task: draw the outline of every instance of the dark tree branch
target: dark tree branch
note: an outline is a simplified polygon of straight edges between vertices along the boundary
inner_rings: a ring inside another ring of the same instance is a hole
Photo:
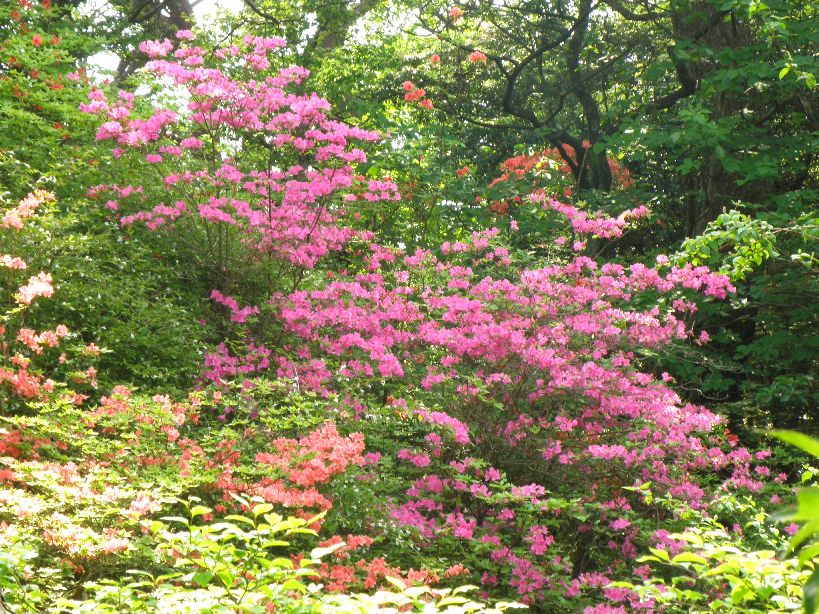
[[[674,45],[668,47],[668,54],[674,64],[680,87],[676,90],[649,104],[647,110],[661,110],[669,108],[680,100],[692,95],[697,91],[699,84],[698,79],[694,76],[691,63],[681,58],[678,49],[679,42]],[[707,34],[728,14],[731,10],[721,10],[716,12],[708,22],[691,36],[690,40],[694,42],[698,41]]]
[[[242,0],[243,4],[248,8],[254,13],[263,19],[267,22],[276,25],[280,25],[281,21],[277,18],[271,14],[267,12],[260,9],[256,3],[252,0]]]
[[[656,21],[663,15],[656,13],[649,12],[647,13],[636,13],[624,6],[623,3],[618,0],[602,0],[604,3],[629,21],[638,21],[643,22]]]
[[[681,100],[695,93],[698,87],[698,80],[693,76],[691,65],[678,57],[675,46],[669,46],[668,51],[674,65],[677,76],[681,86],[676,90],[654,101],[648,105],[648,110],[661,110],[669,108]]]

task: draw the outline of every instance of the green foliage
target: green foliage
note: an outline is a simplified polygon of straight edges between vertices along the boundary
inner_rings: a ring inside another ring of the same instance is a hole
[[[819,488],[813,486],[804,488],[799,491],[796,509],[792,511],[781,514],[781,518],[801,523],[801,528],[792,537],[789,544],[791,551],[798,551],[798,559],[801,566],[814,570],[805,583],[803,597],[805,611],[809,614],[816,612],[819,605],[817,598],[819,594],[819,571],[816,571],[815,563],[819,557],[819,543],[816,536],[819,532]],[[819,458],[819,440],[795,431],[779,431],[771,431],[770,435],[802,450],[815,458]],[[806,472],[808,479],[813,475]]]
[[[296,567],[289,558],[273,555],[290,545],[286,538],[298,534],[317,535],[306,527],[308,521],[294,518],[286,519],[271,513],[272,505],[258,502],[250,508],[250,515],[228,515],[219,523],[199,525],[195,519],[212,513],[212,509],[193,501],[181,503],[186,513],[185,517],[167,517],[160,521],[145,522],[145,527],[158,538],[158,552],[173,559],[174,572],[157,577],[148,573],[130,572],[143,581],[128,583],[127,588],[144,590],[142,601],[151,605],[155,611],[199,611],[216,612],[241,611],[254,612],[260,608],[250,606],[263,598],[281,608],[294,601],[291,596],[308,592],[301,579],[314,573],[309,569],[323,553],[313,550],[313,558],[305,559]],[[109,593],[101,601],[98,594],[107,592],[102,584],[92,583],[86,587],[98,590],[96,600],[104,602],[113,596]],[[121,596],[117,595],[113,605],[122,606]],[[170,530],[169,525],[179,525],[181,530]],[[69,607],[70,603],[58,603],[57,607]],[[108,582],[109,586],[119,587],[119,582]],[[249,506],[249,502],[241,500],[242,506]]]
[[[774,227],[765,221],[752,218],[734,209],[718,216],[714,221],[710,223],[703,234],[685,241],[682,246],[681,261],[690,263],[696,266],[705,265],[724,272],[734,280],[742,280],[749,273],[762,266],[764,261],[779,256],[775,248],[776,236]]]
[[[463,475],[449,463],[461,458],[448,450],[424,469],[396,461],[400,449],[424,447],[429,432],[413,414],[390,405],[397,395],[431,411],[461,406],[454,390],[431,392],[382,380],[347,381],[338,395],[307,393],[294,381],[264,378],[193,392],[206,350],[234,330],[206,300],[221,272],[198,273],[197,228],[173,245],[140,230],[125,231],[85,195],[90,185],[132,182],[143,175],[143,166],[102,162],[90,118],[77,110],[91,83],[87,58],[104,48],[125,58],[117,79],[140,83],[134,46],[147,36],[163,38],[191,17],[177,0],[147,18],[131,0],[114,0],[108,13],[91,13],[73,1],[0,5],[0,202],[4,209],[36,186],[55,190],[58,202],[43,211],[42,223],[3,249],[54,275],[55,298],[31,307],[24,322],[38,330],[64,322],[70,330],[64,363],[53,365],[54,394],[33,402],[3,399],[0,415],[0,587],[11,612],[262,612],[268,604],[286,612],[498,612],[523,607],[506,601],[488,605],[454,577],[435,583],[383,575],[367,587],[359,574],[341,594],[327,589],[333,573],[371,560],[441,575],[461,563],[474,581],[504,565],[490,560],[490,542],[475,545],[453,534],[438,535],[433,548],[389,515],[414,482],[434,472],[478,490],[485,472],[502,461],[511,468],[479,497],[456,492],[429,499],[482,516],[495,507],[514,513],[508,533],[537,524],[562,537],[552,550],[554,591],[533,610],[573,610],[605,600],[606,589],[627,589],[668,612],[762,612],[818,608],[819,492],[808,467],[792,510],[768,516],[768,496],[786,496],[787,488],[771,485],[752,500],[721,492],[706,515],[653,492],[651,482],[627,485],[613,468],[605,477],[631,507],[618,513],[643,537],[662,527],[673,531],[664,542],[635,538],[646,577],[593,588],[569,600],[562,590],[583,572],[631,573],[623,539],[600,520],[608,511],[555,462],[543,476],[528,461],[542,450],[490,445],[507,407],[481,399],[477,431],[489,453],[467,461],[471,474]],[[507,273],[559,263],[571,252],[552,243],[560,229],[551,214],[524,201],[534,186],[545,187],[583,210],[617,213],[645,202],[654,212],[613,245],[591,240],[586,254],[626,265],[676,251],[675,262],[723,271],[739,286],[730,303],[703,305],[692,325],[712,337],[703,347],[677,344],[635,356],[641,366],[674,375],[684,396],[728,415],[728,430],[755,442],[754,428],[817,428],[819,399],[816,371],[818,282],[817,54],[816,3],[793,0],[575,4],[562,6],[531,0],[505,2],[254,0],[240,14],[198,36],[209,46],[226,34],[284,35],[291,44],[290,60],[312,70],[310,85],[332,102],[336,119],[389,135],[356,171],[366,178],[396,180],[404,198],[388,207],[363,205],[355,224],[384,244],[427,249],[497,224],[517,248]],[[343,437],[358,431],[381,460],[346,470],[319,489],[334,504],[325,514],[255,501],[250,491],[286,479],[287,470],[258,462],[282,438],[297,440],[324,426],[330,417]],[[506,157],[590,140],[589,163],[561,174],[557,158],[545,160],[524,177],[490,186]],[[310,272],[288,270],[279,287],[321,288],[337,269],[367,273],[352,253],[338,253]],[[251,264],[227,282],[240,299],[271,291],[270,280]],[[316,547],[316,533],[374,536],[367,555],[350,555],[343,540]],[[513,485],[539,479],[553,487],[537,505],[516,495]],[[272,305],[265,305],[253,324],[275,343],[282,336]],[[804,457],[778,446],[770,463],[794,476]],[[818,458],[818,441],[789,430],[773,435]],[[635,181],[621,190],[606,180],[607,159],[616,159]],[[99,389],[82,379],[89,342],[104,348],[96,361]],[[403,81],[425,88],[432,110],[404,100]],[[240,153],[246,160],[263,159],[267,144],[245,142]],[[157,86],[136,101],[146,109],[167,93]],[[92,396],[83,406],[65,394],[70,387]],[[525,554],[529,543],[517,539],[509,554]],[[161,201],[165,188],[148,184],[151,199]],[[487,63],[468,59],[473,50],[488,54]],[[486,588],[506,600],[513,588]],[[512,203],[513,217],[491,206]],[[230,344],[236,350],[251,340],[246,334]],[[725,476],[708,475],[702,479],[707,488]]]
[[[819,531],[819,490],[815,487],[805,487],[798,492],[796,507],[791,511],[784,511],[770,518],[749,501],[742,502],[731,497],[723,497],[723,512],[715,517],[704,516],[691,510],[680,510],[687,527],[683,532],[668,536],[679,544],[673,552],[662,548],[653,548],[637,561],[651,563],[655,575],[641,585],[618,583],[611,585],[638,591],[641,595],[650,595],[671,611],[708,612],[713,611],[748,612],[793,611],[803,605],[807,613],[815,612],[817,575],[815,564],[819,551],[814,537]],[[794,431],[774,431],[769,434],[798,448],[819,459],[819,440]],[[802,528],[792,523],[786,532],[792,536],[786,544],[783,532],[772,525],[771,520],[782,522],[798,521]],[[746,517],[745,523],[727,530],[726,512]],[[806,471],[803,481],[810,480],[813,474]]]
[[[638,561],[651,563],[664,572],[660,579],[653,579],[641,586],[616,584],[626,588],[634,588],[642,595],[651,595],[672,612],[763,612],[796,610],[800,605],[801,586],[809,575],[795,559],[782,560],[774,550],[749,550],[738,545],[736,539],[723,527],[705,521],[703,527],[692,527],[681,534],[672,534],[671,538],[685,541],[689,548],[677,554],[672,554],[662,549],[652,549],[650,555],[641,557]]]
[[[76,180],[87,172],[90,121],[79,110],[78,105],[85,100],[85,71],[78,62],[99,50],[100,41],[93,33],[95,29],[90,19],[75,9],[60,3],[46,10],[39,2],[22,3],[9,2],[0,7],[0,36],[4,50],[0,65],[3,75],[0,81],[0,191],[11,190],[13,199],[18,199],[26,193],[19,188],[31,182],[19,183],[12,170],[26,164],[31,172],[39,176],[74,178],[75,182],[59,180],[60,190],[77,190]],[[75,73],[75,78],[68,78],[68,73]],[[34,44],[35,37],[39,37],[39,44]]]

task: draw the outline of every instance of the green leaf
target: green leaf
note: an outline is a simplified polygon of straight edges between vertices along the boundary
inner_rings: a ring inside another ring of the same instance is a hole
[[[199,505],[195,505],[190,511],[191,518],[194,518],[198,516],[208,514],[213,510],[205,506]]]
[[[280,540],[270,540],[265,542],[262,546],[262,548],[285,547],[290,545],[290,543],[286,541]]]
[[[465,598],[457,596],[449,596],[442,599],[437,602],[437,606],[440,608],[441,607],[453,605],[460,605],[465,603],[469,600]]]
[[[269,512],[273,509],[273,505],[268,503],[261,503],[253,506],[252,510],[251,510],[254,516],[258,516],[262,514],[265,514]]]
[[[173,580],[182,576],[183,574],[180,572],[175,572],[171,573],[165,574],[155,577],[155,582],[157,585],[161,584],[166,583],[170,580]]]
[[[724,573],[732,572],[736,572],[739,570],[739,566],[736,562],[732,561],[723,563],[705,572],[702,576],[705,577],[718,576]]]
[[[815,487],[808,487],[800,490],[798,494],[798,510],[796,518],[803,520],[810,520],[819,519],[819,488]]]
[[[230,588],[233,586],[234,576],[227,570],[222,570],[217,572],[216,571],[216,575],[222,583],[225,588]]]
[[[288,569],[292,570],[294,567],[292,560],[288,558],[284,557],[278,557],[268,562],[271,568]]]
[[[804,565],[808,562],[813,560],[819,553],[819,544],[813,544],[809,546],[800,550],[798,559],[801,565]]]
[[[701,564],[706,564],[708,560],[703,557],[694,553],[688,552],[684,552],[678,555],[677,555],[671,559],[671,563],[685,563],[687,562]]]
[[[320,559],[325,556],[345,546],[345,542],[338,542],[340,543],[333,544],[327,547],[323,547],[315,548],[310,552],[310,557],[314,559]]]
[[[169,522],[174,522],[186,525],[186,526],[189,525],[189,520],[186,518],[175,516],[169,516],[167,517],[162,517],[162,520]]]
[[[649,548],[650,552],[656,556],[661,560],[666,562],[670,562],[670,558],[668,552],[660,549],[653,548]]]
[[[191,581],[203,588],[207,586],[213,578],[214,574],[209,571],[200,571],[192,576]]]
[[[407,587],[405,583],[400,579],[393,577],[389,576],[385,576],[385,580],[386,580],[401,591],[404,591]]]
[[[805,584],[803,588],[803,602],[805,614],[814,614],[817,610],[817,597],[819,597],[819,569],[816,569]]]
[[[284,582],[281,586],[281,590],[288,591],[297,591],[303,593],[307,592],[307,589],[303,583],[294,578],[290,578]]]
[[[303,534],[315,536],[319,534],[314,530],[301,527],[300,528],[290,529],[286,532],[287,535],[296,534]]]
[[[704,541],[702,537],[695,533],[691,532],[687,532],[682,534],[682,538],[687,542],[695,545],[696,546],[701,547],[704,545]]]
[[[797,431],[781,430],[769,431],[770,435],[799,448],[815,457],[819,458],[819,440],[815,439]]]
[[[247,517],[239,515],[229,515],[224,518],[229,521],[242,522],[248,524],[252,526],[254,525],[254,521]]]

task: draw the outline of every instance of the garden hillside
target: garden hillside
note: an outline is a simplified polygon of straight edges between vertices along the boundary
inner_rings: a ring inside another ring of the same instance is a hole
[[[819,597],[819,396],[819,183],[818,6],[809,0],[493,0],[106,0],[7,0],[0,10],[0,613],[155,613],[581,612],[585,614],[816,611]]]

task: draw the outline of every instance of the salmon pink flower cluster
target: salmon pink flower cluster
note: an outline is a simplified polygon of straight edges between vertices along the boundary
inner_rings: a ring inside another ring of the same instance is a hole
[[[339,434],[333,423],[328,423],[297,441],[281,437],[273,441],[272,446],[275,452],[256,454],[256,461],[279,470],[292,482],[303,487],[309,487],[326,482],[333,476],[341,473],[351,464],[361,464],[363,460],[361,455],[364,450],[363,436],[357,433],[345,437]]]
[[[16,297],[19,303],[25,305],[30,305],[35,298],[42,297],[50,297],[54,294],[54,289],[52,285],[52,278],[50,274],[42,272],[37,275],[30,277],[27,283],[19,288]]]
[[[225,483],[225,498],[229,500],[228,494],[233,488],[250,492],[269,502],[286,507],[327,509],[332,507],[331,500],[317,490],[317,486],[328,483],[331,478],[342,473],[351,465],[361,465],[365,462],[362,456],[364,449],[363,436],[359,433],[343,436],[339,434],[334,424],[328,423],[300,439],[276,438],[271,444],[272,452],[259,452],[255,458],[257,463],[272,470],[272,474],[253,485],[232,487]]]
[[[16,207],[4,213],[0,224],[0,228],[17,230],[18,231],[23,229],[24,221],[33,216],[39,207],[48,202],[52,202],[55,198],[53,193],[43,190],[35,190],[22,199]]]
[[[426,90],[422,88],[417,88],[411,81],[406,81],[402,84],[405,91],[404,100],[410,102],[418,102],[420,107],[430,110],[434,109],[434,105],[430,99],[426,98]]]
[[[32,359],[43,355],[47,349],[58,347],[63,339],[70,335],[67,327],[59,324],[55,329],[39,332],[24,325],[26,311],[37,298],[49,298],[54,295],[53,279],[49,273],[41,272],[30,277],[13,295],[14,302],[3,306],[4,310],[0,332],[0,386],[15,397],[22,399],[46,398],[55,388],[55,382],[47,378],[33,366]],[[22,199],[17,206],[3,214],[0,230],[11,231],[11,240],[25,229],[25,222],[29,221],[43,204],[55,200],[54,194],[43,190],[36,190]],[[0,258],[0,265],[8,269],[10,274],[27,269],[27,263],[19,256],[4,254]],[[0,407],[10,400],[6,398],[0,401]],[[94,381],[92,376],[88,382]]]
[[[522,154],[505,160],[500,166],[502,174],[489,184],[489,188],[501,185],[505,182],[525,180],[524,190],[530,193],[537,202],[547,206],[552,197],[563,198],[570,198],[574,191],[574,177],[575,171],[579,174],[584,158],[583,150],[579,159],[574,147],[563,142],[559,147],[551,147],[539,152]],[[633,181],[627,168],[620,164],[617,159],[611,157],[607,161],[612,177],[612,188],[618,190],[623,190],[632,185]],[[496,209],[502,205],[508,213],[509,202],[502,201],[493,203],[490,208]],[[525,198],[518,194],[512,200],[516,203],[522,202]],[[584,141],[582,145],[584,151],[592,146],[590,142]],[[551,171],[557,170],[557,180]]]

